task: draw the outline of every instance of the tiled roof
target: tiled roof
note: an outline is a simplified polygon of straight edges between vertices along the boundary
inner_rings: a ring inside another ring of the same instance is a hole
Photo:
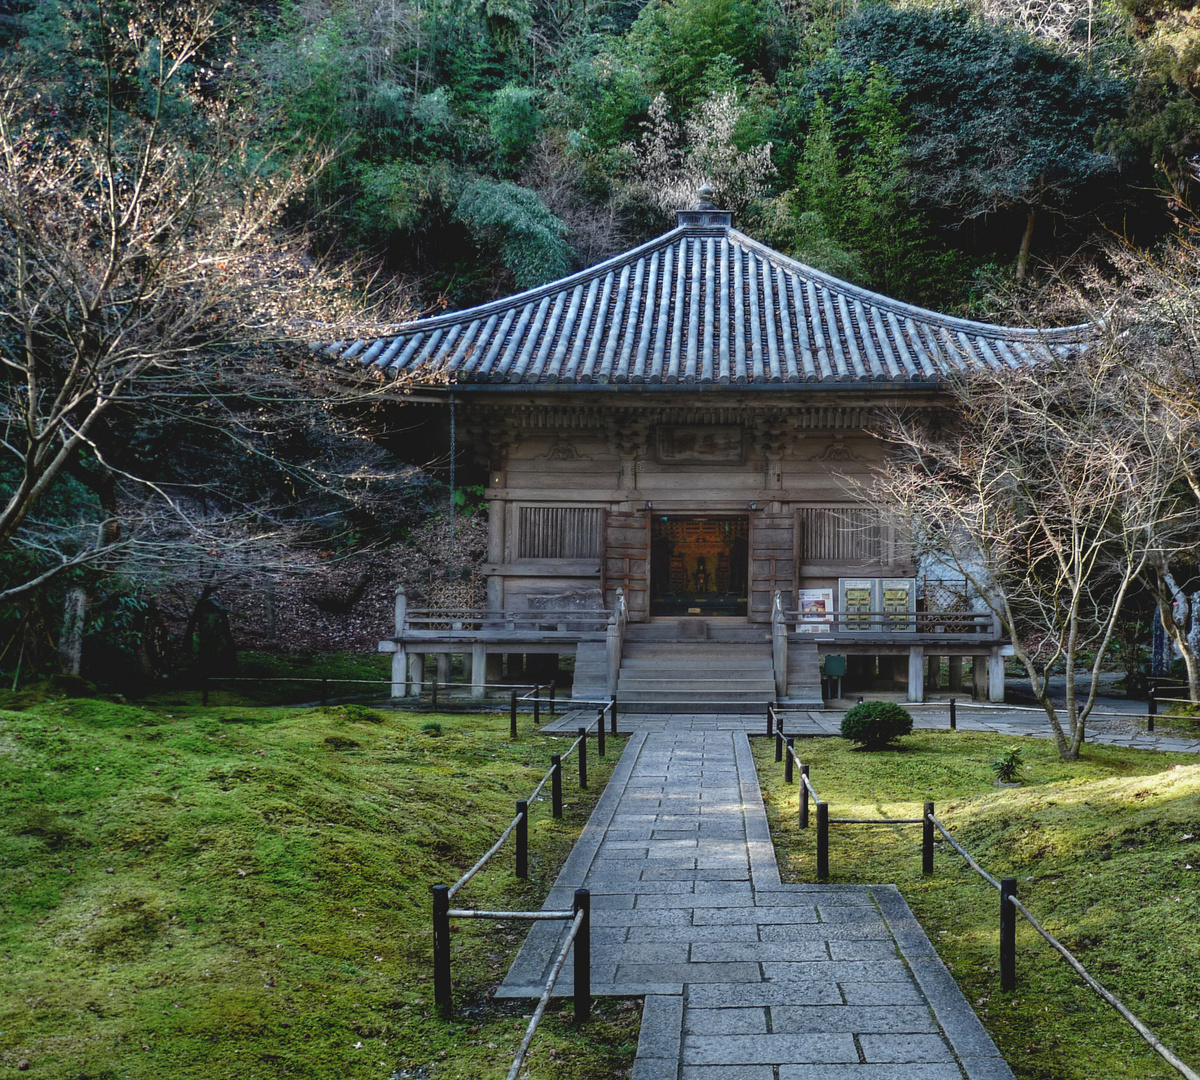
[[[1049,330],[1004,327],[956,318],[893,300],[822,273],[770,249],[732,228],[726,212],[682,211],[677,228],[644,245],[578,273],[509,298],[407,324],[394,335],[316,347],[328,359],[374,365],[391,374],[438,372],[456,384],[547,386],[551,384],[649,384],[758,386],[781,384],[929,383],[949,374],[973,369],[1015,367],[1075,351],[1088,337],[1086,326]]]

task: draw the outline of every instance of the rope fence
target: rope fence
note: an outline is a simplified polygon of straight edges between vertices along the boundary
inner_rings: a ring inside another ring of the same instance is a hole
[[[1045,708],[969,701],[960,704],[956,698],[951,698],[946,702],[905,702],[904,707],[910,711],[930,709],[948,709],[950,730],[957,730],[957,712],[960,707],[978,711],[996,711],[1008,713],[1026,713],[1045,716]],[[1147,733],[1155,732],[1155,719],[1158,714],[1158,704],[1163,703],[1192,705],[1200,718],[1200,703],[1193,702],[1190,698],[1164,698],[1154,693],[1152,689],[1145,712],[1105,710],[1101,712],[1090,711],[1086,720],[1121,719],[1145,720]],[[767,735],[771,736],[782,723],[781,715],[790,712],[802,712],[821,711],[802,707],[782,708],[773,703],[767,705]],[[1190,718],[1182,715],[1181,720]]]
[[[1139,1033],[1148,1045],[1186,1080],[1200,1080],[1200,1076],[1173,1053],[1114,995],[1089,973],[1074,955],[1045,929],[1017,896],[1017,880],[1013,878],[998,879],[986,871],[980,864],[951,834],[935,815],[934,803],[925,801],[922,817],[909,819],[880,818],[874,819],[830,818],[827,802],[820,801],[810,778],[810,766],[801,762],[795,751],[793,738],[784,738],[781,727],[776,727],[776,762],[785,761],[785,782],[794,783],[795,766],[799,766],[800,784],[799,827],[807,830],[809,822],[808,800],[811,795],[816,807],[817,825],[816,878],[821,881],[829,878],[829,825],[922,825],[922,874],[928,876],[934,873],[934,832],[935,828],[970,868],[1000,893],[1000,970],[1001,990],[1008,992],[1016,990],[1015,914],[1019,912],[1039,935],[1062,956],[1077,974],[1108,1004]]]
[[[543,1006],[535,1015],[514,1065],[517,1070],[524,1057],[572,942],[576,950],[575,977],[575,1014],[577,1021],[584,1022],[590,1015],[590,895],[587,890],[577,890],[575,907],[572,912],[536,911],[490,911],[466,908],[450,908],[450,900],[483,870],[509,839],[515,836],[515,877],[528,878],[528,824],[530,807],[550,784],[552,816],[559,820],[563,814],[562,772],[565,759],[577,754],[579,789],[588,788],[588,739],[595,726],[598,753],[605,757],[605,713],[611,710],[615,721],[615,703],[614,699],[598,709],[596,719],[578,728],[577,736],[564,753],[551,755],[551,765],[527,798],[516,801],[516,814],[490,848],[453,884],[432,886],[432,910],[434,949],[434,986],[435,1006],[444,1018],[452,1012],[452,992],[450,934],[450,919],[507,919],[533,921],[574,919],[573,928],[543,994]]]
[[[516,1056],[507,1075],[507,1080],[517,1080],[518,1076],[570,950],[575,948],[575,972],[574,999],[576,1023],[583,1023],[590,1019],[591,998],[590,989],[590,892],[584,888],[575,891],[575,914],[566,939],[554,963]]]

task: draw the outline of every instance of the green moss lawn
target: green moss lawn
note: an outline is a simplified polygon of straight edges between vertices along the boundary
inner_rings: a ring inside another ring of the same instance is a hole
[[[988,734],[917,731],[894,750],[865,752],[840,739],[797,740],[797,749],[832,817],[920,817],[923,800],[934,800],[937,816],[994,877],[1018,877],[1018,895],[1048,929],[1194,1069],[1200,1065],[1200,764],[1194,757],[1087,745],[1080,761],[1063,763],[1049,740],[1020,739],[1022,785],[1007,790],[994,787],[990,765],[1014,740]],[[1020,918],[1017,923],[1017,991],[1001,993],[997,968],[998,896],[945,842],[938,846],[933,878],[921,878],[920,827],[831,826],[830,867],[832,882],[896,882],[1020,1080],[1092,1080],[1098,1076],[1151,1080],[1178,1077]],[[754,751],[784,880],[815,880],[815,813],[809,831],[797,829],[798,790],[785,784],[772,741],[755,740]]]
[[[464,923],[455,932],[455,1016],[447,1023],[433,1016],[428,888],[452,881],[491,844],[564,743],[532,733],[526,716],[520,742],[507,742],[507,716],[433,716],[348,707],[309,710],[158,705],[150,709],[79,698],[44,702],[0,713],[0,1077],[107,1078],[447,1078],[503,1078],[531,1007],[492,1004],[490,996],[524,936],[524,924]],[[511,847],[455,898],[463,905],[521,909],[539,906],[620,752],[619,742],[600,766],[592,754],[592,788],[583,794],[568,773],[566,817],[557,824],[541,802],[531,816],[531,878],[524,883],[513,876]],[[593,1022],[578,1032],[557,1005],[536,1043],[529,1076],[607,1080],[624,1074],[634,1055],[640,1013],[633,1003],[599,1003]]]

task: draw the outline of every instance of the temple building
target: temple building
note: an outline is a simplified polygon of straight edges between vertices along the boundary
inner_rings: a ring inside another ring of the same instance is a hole
[[[321,346],[320,353],[336,363],[374,366],[386,377],[421,376],[421,398],[440,402],[487,471],[487,610],[415,610],[399,597],[396,630],[380,647],[394,653],[394,693],[419,691],[426,654],[463,653],[478,693],[499,678],[502,657],[574,654],[576,699],[617,697],[627,709],[746,709],[773,700],[815,705],[837,688],[904,687],[915,702],[945,665],[952,689],[960,689],[966,659],[976,697],[1002,700],[1004,641],[991,615],[976,611],[960,583],[928,575],[865,492],[890,449],[881,435],[895,410],[937,409],[946,377],[984,368],[1018,367],[1074,350],[1079,330],[1016,329],[954,318],[886,298],[800,264],[734,229],[729,213],[710,207],[703,194],[698,208],[679,212],[674,230],[592,268],[503,300],[406,324],[391,336]]]

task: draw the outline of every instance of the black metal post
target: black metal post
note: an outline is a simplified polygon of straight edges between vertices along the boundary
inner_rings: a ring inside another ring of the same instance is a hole
[[[768,703],[766,713],[766,731],[767,737],[771,737],[774,733],[774,724],[775,718],[773,706]]]
[[[448,1018],[452,1008],[452,997],[450,960],[449,887],[444,885],[432,886],[433,904],[434,987],[435,1006],[444,1018]]]
[[[516,864],[515,873],[518,878],[528,878],[528,804],[526,800],[517,800],[516,805],[516,811],[518,819],[515,831],[516,841]]]
[[[207,672],[202,672],[201,677],[202,699],[202,706],[208,706],[209,702],[209,693],[208,676]]]
[[[540,697],[541,685],[536,683],[534,688],[533,709],[533,721],[535,725],[540,724]]]
[[[434,678],[431,682],[431,706],[436,711],[438,703],[438,697],[439,681],[436,673]]]
[[[956,710],[956,699],[952,697],[949,703],[949,724],[950,730],[956,730],[957,723]]]
[[[1016,910],[1009,898],[1016,896],[1017,886],[1017,878],[1005,878],[1001,880],[1000,901],[1000,974],[1002,991],[1010,992],[1016,989],[1015,966],[1015,934]]]
[[[786,740],[785,767],[785,782],[789,784],[794,783],[794,758],[793,754],[794,746],[794,737],[788,737]]]
[[[614,695],[610,700],[611,712],[611,735],[618,735],[618,722],[617,699]]]
[[[574,895],[573,912],[577,915],[582,911],[583,917],[573,945],[574,955],[574,1017],[576,1023],[587,1023],[590,1019],[591,1007],[591,981],[590,977],[591,957],[590,922],[590,891],[586,889],[576,889]]]
[[[806,830],[809,825],[809,791],[806,781],[810,773],[810,766],[801,764],[799,820],[799,827]]]
[[[320,703],[323,708],[328,704],[328,679],[327,675],[322,675],[321,682]]]
[[[1152,733],[1155,729],[1155,717],[1158,711],[1156,689],[1153,683],[1149,689],[1149,693],[1147,707],[1147,731]]]
[[[818,801],[816,805],[817,815],[817,870],[816,875],[819,880],[826,880],[829,876],[829,854],[828,850],[829,832],[829,826],[828,803]]]
[[[776,740],[775,753],[775,762],[778,763],[783,760],[783,754],[784,738],[781,723],[776,730],[775,736]]]
[[[552,816],[557,819],[561,819],[563,812],[561,756],[556,754],[551,756],[552,775],[551,780],[552,808]]]
[[[580,738],[578,754],[579,766],[579,785],[581,789],[587,789],[587,729],[581,726],[578,730],[578,734]]]
[[[931,819],[934,815],[934,803],[930,801],[924,802],[922,845],[922,873],[926,876],[932,875],[934,870],[934,826]]]
[[[599,756],[603,758],[606,754],[605,727],[605,710],[602,708],[598,710],[597,725],[597,748]]]
[[[549,698],[549,710],[551,715],[556,715],[556,681],[552,680],[549,686],[550,693]]]
[[[514,740],[518,739],[517,718],[517,689],[511,690],[510,705],[510,738]]]

